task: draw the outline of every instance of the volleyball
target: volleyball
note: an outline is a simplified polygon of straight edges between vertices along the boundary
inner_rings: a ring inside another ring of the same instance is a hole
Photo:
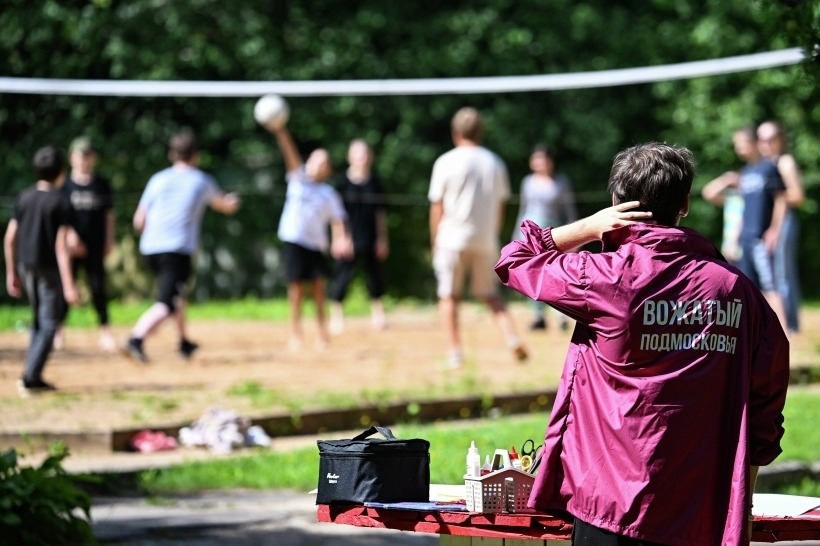
[[[258,99],[254,108],[254,119],[261,125],[267,128],[276,129],[284,127],[289,119],[289,107],[284,98],[276,94],[267,94]]]

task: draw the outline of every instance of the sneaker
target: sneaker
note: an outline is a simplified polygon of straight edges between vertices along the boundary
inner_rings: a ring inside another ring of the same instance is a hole
[[[384,330],[388,328],[388,324],[387,317],[382,313],[376,313],[371,316],[371,324],[373,329],[378,331]]]
[[[345,328],[344,319],[337,317],[333,317],[329,322],[328,330],[331,335],[337,336],[343,333]]]
[[[530,326],[530,330],[536,331],[537,330],[546,330],[547,328],[546,322],[544,317],[539,317],[532,322]]]
[[[179,351],[181,356],[185,359],[190,359],[195,351],[199,348],[199,345],[184,338],[180,343]]]
[[[292,352],[301,352],[304,347],[304,343],[302,339],[297,337],[291,337],[288,341],[288,349]]]
[[[26,397],[47,392],[52,392],[58,390],[54,386],[40,379],[33,381],[28,381],[22,378],[17,381],[16,385],[19,394],[23,397]]]
[[[445,365],[446,369],[454,370],[459,369],[463,366],[464,359],[463,354],[459,351],[452,351],[448,356],[446,360]]]
[[[142,363],[147,363],[149,359],[145,353],[142,346],[143,340],[131,337],[128,340],[123,348],[124,353],[135,360]]]
[[[99,347],[103,352],[108,353],[112,353],[116,351],[116,342],[114,338],[111,334],[106,332],[100,335],[99,342]]]

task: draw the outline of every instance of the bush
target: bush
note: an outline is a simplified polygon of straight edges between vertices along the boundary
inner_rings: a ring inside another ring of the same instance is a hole
[[[50,449],[50,454],[38,468],[19,466],[18,455],[14,449],[3,452],[0,456],[0,534],[4,544],[17,544],[50,546],[55,545],[97,545],[90,524],[91,497],[76,484],[81,478],[71,477],[62,467],[62,461],[69,455],[66,446],[56,445]]]

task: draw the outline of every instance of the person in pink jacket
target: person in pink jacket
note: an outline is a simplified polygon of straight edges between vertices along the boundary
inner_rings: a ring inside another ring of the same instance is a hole
[[[541,461],[528,505],[541,511],[567,513],[574,517],[573,545],[748,545],[751,501],[757,467],[772,462],[780,452],[789,365],[788,341],[776,316],[754,284],[737,269],[725,262],[707,237],[677,224],[687,214],[695,161],[688,149],[650,142],[624,150],[614,160],[608,186],[614,205],[566,226],[542,228],[527,220],[521,227],[524,237],[505,246],[495,270],[503,283],[529,297],[546,302],[577,321],[547,431]],[[567,251],[599,239],[604,244],[601,253]]]

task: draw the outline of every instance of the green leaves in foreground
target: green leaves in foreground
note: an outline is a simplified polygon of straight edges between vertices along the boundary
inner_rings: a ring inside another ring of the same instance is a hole
[[[68,455],[68,449],[59,445],[52,448],[51,453],[39,467],[20,467],[17,453],[13,449],[0,454],[0,535],[5,544],[18,544],[52,546],[58,545],[97,544],[90,525],[90,496],[76,485],[79,478],[68,475],[62,467],[62,462]]]

